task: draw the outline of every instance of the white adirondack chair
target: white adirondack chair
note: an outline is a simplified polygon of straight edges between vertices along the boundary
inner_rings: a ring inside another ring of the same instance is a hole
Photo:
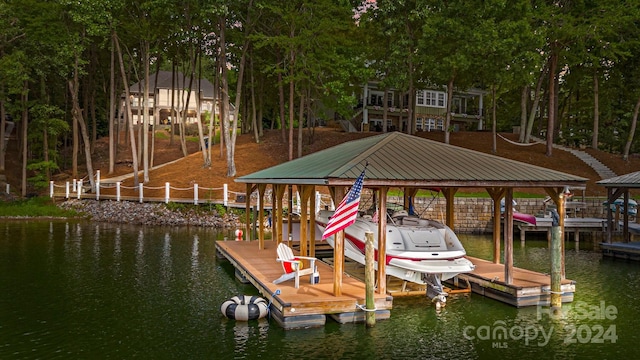
[[[277,248],[278,257],[276,261],[281,262],[283,268],[284,274],[273,282],[275,285],[295,278],[295,288],[299,288],[299,282],[300,276],[310,275],[310,283],[314,285],[314,274],[316,270],[315,262],[317,258],[311,257],[299,256],[295,256],[291,248],[284,243],[280,243]],[[310,264],[309,268],[302,268],[302,264],[301,260],[308,260]]]

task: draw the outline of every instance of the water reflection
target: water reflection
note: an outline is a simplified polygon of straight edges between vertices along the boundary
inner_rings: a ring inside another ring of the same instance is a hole
[[[251,359],[275,356],[300,359],[331,358],[367,358],[386,359],[409,358],[570,358],[635,357],[640,335],[634,329],[640,310],[637,303],[640,281],[638,264],[608,259],[593,251],[595,245],[582,237],[580,244],[566,243],[567,277],[578,282],[574,303],[563,307],[563,317],[549,317],[545,308],[514,308],[474,294],[451,296],[446,307],[437,313],[423,296],[394,299],[391,319],[379,322],[369,330],[362,324],[338,324],[329,319],[323,328],[284,331],[268,318],[244,323],[227,319],[219,312],[220,304],[236,294],[258,294],[253,286],[236,282],[232,265],[215,257],[215,240],[226,235],[210,229],[137,227],[60,221],[0,222],[0,358],[180,358]],[[542,272],[549,268],[549,254],[546,240],[531,238],[524,244],[514,243],[515,265]],[[462,235],[461,239],[470,255],[490,260],[493,250],[490,237]],[[595,337],[601,326],[603,330],[615,329],[618,339]],[[596,309],[614,307],[617,313],[616,317],[604,315]]]

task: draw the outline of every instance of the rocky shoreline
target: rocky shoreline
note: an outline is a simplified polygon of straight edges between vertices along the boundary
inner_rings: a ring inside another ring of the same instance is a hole
[[[95,200],[86,200],[70,199],[58,205],[64,209],[74,210],[84,215],[93,221],[115,223],[121,223],[139,225],[168,226],[190,226],[224,228],[237,228],[242,226],[238,215],[230,213],[220,215],[214,208],[210,211],[188,207],[184,209],[172,210],[162,203],[143,203],[127,201]]]

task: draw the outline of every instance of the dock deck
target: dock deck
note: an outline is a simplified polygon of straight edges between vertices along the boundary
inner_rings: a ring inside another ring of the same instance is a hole
[[[468,256],[467,258],[476,266],[474,271],[470,273],[458,275],[458,279],[468,281],[471,285],[472,292],[518,307],[548,305],[550,301],[550,276],[548,275],[525,269],[513,267],[513,280],[512,284],[505,284],[504,279],[505,272],[503,264],[494,264],[493,262]],[[561,284],[562,298],[562,302],[572,302],[575,290],[575,281],[564,279]]]
[[[234,265],[237,273],[253,284],[266,300],[272,302],[270,310],[272,318],[285,329],[289,329],[324,326],[327,316],[341,323],[365,321],[365,313],[358,305],[365,305],[365,284],[354,277],[343,276],[342,296],[333,296],[333,267],[321,261],[315,261],[320,275],[320,280],[318,284],[310,284],[309,276],[301,277],[300,287],[296,289],[293,280],[284,282],[276,285],[272,282],[283,274],[282,265],[276,261],[276,243],[272,241],[265,241],[265,250],[258,250],[258,242],[234,241],[216,241],[216,250]],[[393,297],[386,294],[375,293],[376,320],[389,318]],[[281,292],[276,295],[277,289]]]
[[[265,299],[272,302],[271,314],[277,323],[285,329],[289,329],[324,326],[327,316],[340,323],[365,321],[365,313],[359,306],[365,304],[365,285],[359,273],[364,267],[356,263],[352,266],[345,265],[346,274],[343,278],[342,296],[333,296],[333,268],[330,263],[332,259],[316,261],[321,281],[317,284],[310,284],[308,277],[303,277],[299,288],[295,289],[293,280],[275,285],[273,281],[282,275],[282,265],[276,261],[276,244],[272,241],[265,241],[265,250],[258,250],[257,242],[218,241],[215,246],[220,255],[230,261],[236,269],[236,276],[253,284]],[[473,257],[468,257],[477,267],[472,273],[458,275],[457,279],[448,283],[457,287],[469,286],[472,292],[518,307],[548,305],[550,300],[550,275],[514,267],[513,284],[505,284],[504,279],[504,265]],[[424,290],[418,286],[400,290],[395,286],[389,286],[386,294],[375,293],[376,320],[389,318],[392,307],[393,297],[410,295],[425,296]],[[562,302],[572,302],[575,291],[575,281],[564,279],[561,286]],[[276,295],[277,289],[281,292]]]

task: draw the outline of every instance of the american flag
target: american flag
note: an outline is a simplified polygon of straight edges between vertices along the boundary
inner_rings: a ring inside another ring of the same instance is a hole
[[[346,228],[354,223],[358,214],[360,199],[366,168],[365,168],[356,180],[349,192],[341,202],[334,213],[329,220],[323,233],[322,240]]]

